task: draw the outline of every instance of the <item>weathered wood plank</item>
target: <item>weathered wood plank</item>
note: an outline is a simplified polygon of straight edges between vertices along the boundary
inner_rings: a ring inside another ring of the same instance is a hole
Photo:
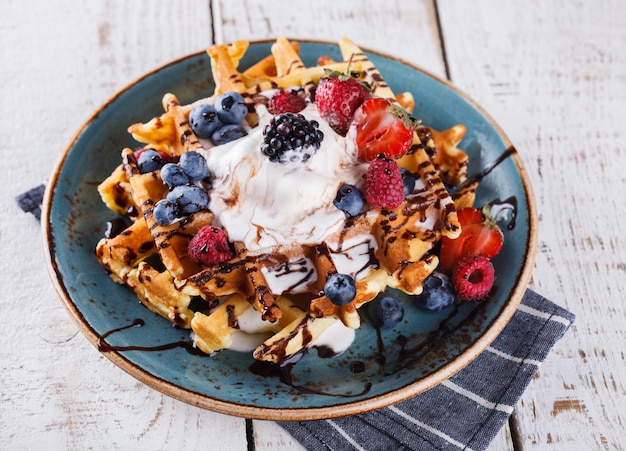
[[[203,410],[175,400],[145,386],[116,367],[94,349],[77,331],[52,288],[45,269],[37,221],[18,212],[13,196],[46,179],[65,144],[94,110],[117,90],[144,73],[174,58],[210,45],[211,20],[207,2],[158,1],[142,2],[101,1],[97,2],[29,1],[4,1],[0,33],[2,68],[0,72],[3,185],[11,188],[1,198],[3,216],[0,242],[3,319],[0,323],[0,372],[2,380],[0,418],[0,441],[3,447],[18,449],[209,449],[211,443],[221,443],[225,449],[247,450],[244,420]]]
[[[215,38],[217,42],[227,42],[237,39],[263,39],[281,36],[299,38],[317,39],[335,42],[345,35],[362,47],[383,52],[419,65],[436,74],[443,76],[445,72],[438,35],[434,4],[429,0],[403,2],[399,0],[389,1],[382,8],[380,2],[369,0],[357,2],[345,0],[310,2],[299,2],[296,8],[290,0],[277,0],[270,2],[259,0],[215,1],[214,13],[222,19],[216,19],[216,29]]]
[[[438,2],[452,80],[472,96],[499,121],[519,150],[533,181],[540,217],[539,251],[531,287],[578,314],[576,324],[543,365],[517,409],[521,440],[527,449],[618,449],[623,447],[625,425],[626,361],[624,355],[624,340],[626,336],[625,281],[625,257],[626,241],[620,225],[624,218],[626,186],[623,169],[626,164],[626,154],[623,150],[626,95],[625,9],[620,2],[570,2],[552,1],[510,2],[482,1],[469,3],[451,0]]]

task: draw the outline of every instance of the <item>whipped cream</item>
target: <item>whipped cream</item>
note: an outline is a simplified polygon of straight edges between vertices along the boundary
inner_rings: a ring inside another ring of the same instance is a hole
[[[232,343],[229,349],[240,352],[250,352],[273,335],[272,329],[273,325],[262,319],[260,313],[251,307],[240,315],[237,319],[239,330],[232,335]],[[340,321],[335,321],[318,336],[305,346],[308,348],[323,348],[324,352],[329,355],[339,355],[349,348],[355,338],[355,330],[346,326]]]
[[[307,292],[309,286],[317,281],[317,275],[314,263],[308,258],[300,256],[273,267],[262,267],[261,271],[272,293],[277,294],[281,294],[288,292],[295,294]]]
[[[348,349],[354,341],[356,334],[355,330],[346,326],[340,321],[336,321],[325,330],[315,339],[310,343],[309,343],[307,347],[312,348],[324,349],[328,354],[329,350],[331,355],[339,355]]]
[[[305,162],[283,164],[272,162],[259,150],[263,139],[263,129],[272,117],[263,106],[257,108],[260,125],[250,130],[249,135],[238,140],[203,151],[212,177],[209,208],[215,215],[215,222],[226,230],[231,240],[243,242],[247,249],[252,251],[271,246],[296,244],[307,245],[317,245],[342,228],[346,220],[345,214],[332,204],[340,184],[347,183],[359,186],[368,165],[357,160],[358,153],[354,142],[335,133],[320,116],[314,103],[301,112],[308,120],[316,120],[325,137],[315,155]]]

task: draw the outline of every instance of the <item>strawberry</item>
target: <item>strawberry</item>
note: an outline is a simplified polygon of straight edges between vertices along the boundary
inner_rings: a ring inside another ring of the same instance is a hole
[[[464,258],[457,264],[452,277],[452,282],[458,299],[462,301],[477,301],[487,296],[493,286],[495,275],[494,267],[489,259],[483,256],[470,256]]]
[[[444,273],[450,275],[459,261],[468,256],[483,256],[489,259],[498,254],[502,248],[503,242],[503,236],[502,232],[496,223],[490,216],[490,209],[486,205],[482,210],[475,208],[466,208],[457,212],[458,218],[461,225],[461,233],[455,240],[444,236],[441,241],[441,248],[439,258],[440,262],[439,266],[439,270]]]
[[[190,241],[188,247],[188,254],[191,259],[196,262],[208,266],[215,266],[234,257],[234,253],[229,245],[228,238],[223,229],[213,226],[203,226]]]
[[[364,101],[370,97],[370,93],[367,85],[348,75],[342,74],[335,72],[329,72],[327,77],[321,79],[316,89],[315,100],[321,117],[326,120],[332,129],[340,135],[345,136],[353,119],[354,114],[357,109]]]
[[[363,191],[365,198],[370,205],[375,208],[395,209],[400,205],[403,200],[405,195],[404,186],[400,169],[396,161],[388,158],[382,154],[371,162],[367,171],[363,187]]]
[[[359,158],[364,161],[372,161],[377,155],[382,153],[393,158],[398,158],[408,152],[413,142],[413,124],[406,111],[397,106],[393,106],[385,99],[373,97],[363,102],[355,113],[352,125],[355,129],[356,142],[359,153]]]
[[[271,97],[268,102],[268,109],[271,114],[276,115],[288,112],[297,113],[303,110],[306,106],[306,101],[293,90],[280,90]]]

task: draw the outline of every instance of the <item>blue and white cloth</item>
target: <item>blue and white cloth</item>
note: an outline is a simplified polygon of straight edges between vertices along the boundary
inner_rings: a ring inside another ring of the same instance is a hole
[[[415,397],[383,409],[350,417],[304,422],[280,422],[279,424],[308,449],[313,451],[346,450],[482,450],[487,448],[512,413],[521,396],[553,346],[565,333],[574,320],[574,315],[529,289],[510,322],[490,346],[466,367],[449,379]]]

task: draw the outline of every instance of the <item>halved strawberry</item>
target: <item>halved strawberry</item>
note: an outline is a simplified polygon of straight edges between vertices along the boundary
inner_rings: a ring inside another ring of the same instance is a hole
[[[496,223],[490,216],[490,208],[487,206],[481,210],[476,208],[466,208],[457,212],[458,217],[462,230],[460,235],[454,240],[444,236],[441,241],[441,248],[439,258],[439,270],[446,274],[451,275],[458,263],[467,256],[483,256],[489,259],[498,254],[502,248],[503,242],[503,236],[502,232]]]
[[[351,127],[355,129],[356,142],[359,153],[359,158],[364,161],[372,161],[379,153],[391,158],[398,158],[406,153],[411,147],[413,140],[413,126],[408,115],[403,114],[399,107],[394,107],[385,99],[373,97],[363,102],[361,106],[356,110]]]

